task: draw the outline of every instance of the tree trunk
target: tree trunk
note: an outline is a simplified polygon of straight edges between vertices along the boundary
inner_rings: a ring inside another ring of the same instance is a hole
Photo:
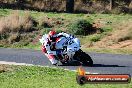
[[[130,7],[132,10],[132,0],[129,5],[129,9]]]
[[[66,12],[71,13],[75,12],[74,11],[74,0],[66,0]]]
[[[114,2],[113,0],[110,0],[110,8],[108,9],[112,10]]]

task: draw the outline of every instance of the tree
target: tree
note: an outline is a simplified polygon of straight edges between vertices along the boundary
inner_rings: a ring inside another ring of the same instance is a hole
[[[74,0],[66,0],[66,12],[70,13],[74,12]]]
[[[129,8],[132,8],[132,0],[129,5]]]
[[[108,9],[112,10],[114,2],[114,0],[110,0],[110,8]]]

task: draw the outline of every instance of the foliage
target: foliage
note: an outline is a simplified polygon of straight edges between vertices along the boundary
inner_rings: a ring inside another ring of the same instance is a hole
[[[97,35],[93,35],[90,39],[90,41],[96,42],[100,40],[101,39],[101,35],[95,34]]]
[[[118,41],[119,42],[127,40],[132,40],[132,29],[129,29],[126,33],[119,36]]]
[[[27,13],[26,12],[24,16],[19,16],[18,12],[16,11],[14,11],[12,15],[11,13],[10,15],[6,17],[2,17],[0,20],[0,33],[4,33],[15,32],[30,32],[34,30],[33,27],[35,25],[34,22],[35,22],[33,18]]]
[[[75,22],[70,25],[69,26],[69,30],[68,30],[71,34],[78,35],[86,35],[90,34],[94,31],[92,27],[92,25],[89,21],[82,19],[81,20],[73,21]]]

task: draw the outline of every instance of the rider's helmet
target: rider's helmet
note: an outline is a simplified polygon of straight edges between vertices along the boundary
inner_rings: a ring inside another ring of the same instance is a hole
[[[57,33],[53,30],[49,32],[49,36],[52,36],[56,34]]]
[[[48,35],[49,39],[50,41],[52,37],[53,39],[53,36],[57,33],[53,30],[51,31],[50,31]]]

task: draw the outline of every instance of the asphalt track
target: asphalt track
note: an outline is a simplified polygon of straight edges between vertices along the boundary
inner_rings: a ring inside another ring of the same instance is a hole
[[[111,74],[130,74],[132,77],[132,55],[128,55],[114,54],[102,54],[92,53],[88,53],[92,58],[94,62],[94,66],[92,67],[84,67],[84,69],[88,72],[92,73]],[[13,62],[19,63],[23,63],[37,65],[48,66],[52,66],[47,58],[41,51],[28,49],[16,49],[4,48],[0,48],[0,61]],[[62,68],[73,70],[78,70],[76,69],[80,66],[57,66],[55,67]]]

